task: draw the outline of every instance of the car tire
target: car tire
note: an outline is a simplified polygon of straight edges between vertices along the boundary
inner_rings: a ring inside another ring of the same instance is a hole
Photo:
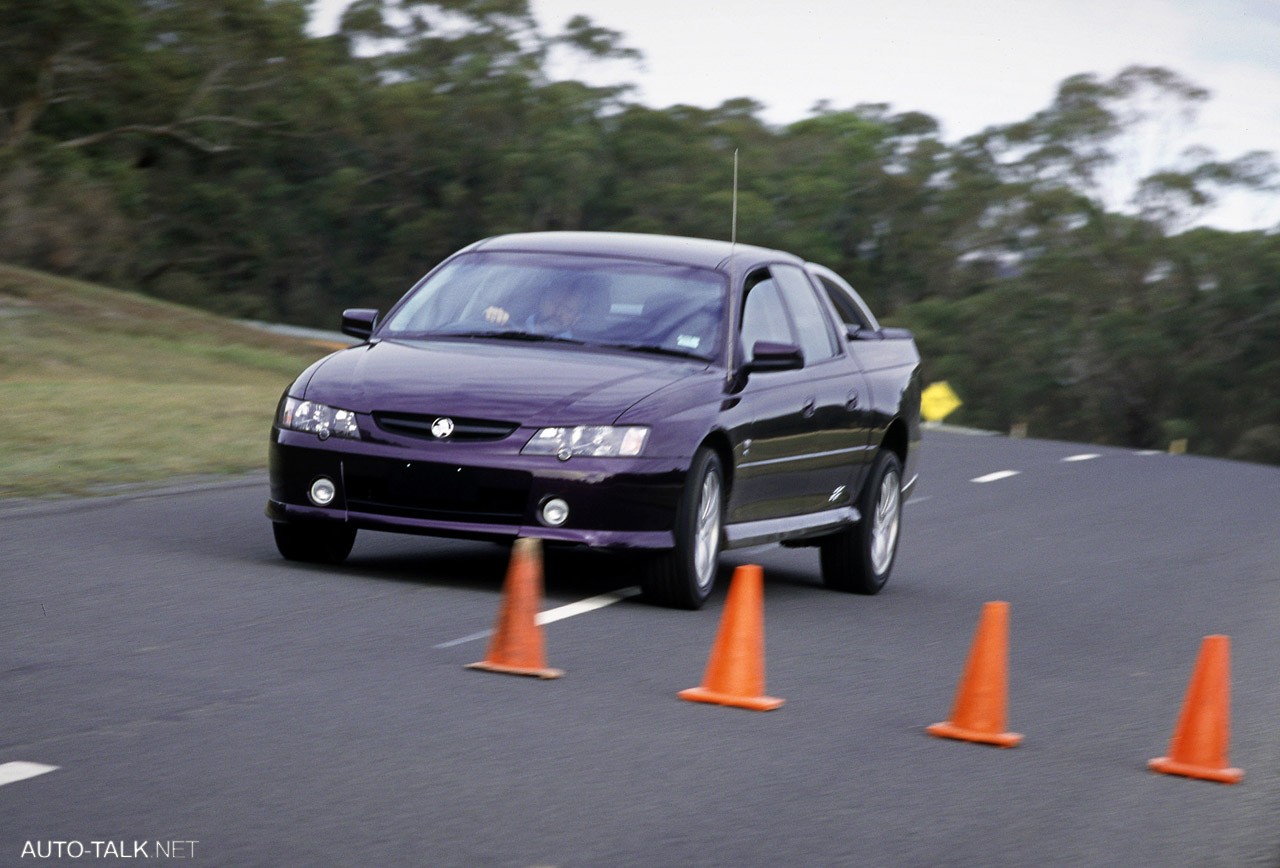
[[[673,608],[698,609],[705,603],[714,587],[722,543],[722,532],[725,497],[724,476],[720,460],[713,450],[703,447],[698,450],[692,461],[677,510],[674,532],[675,548],[646,562],[642,582],[643,595],[648,601]]]
[[[871,595],[879,592],[888,580],[894,564],[901,526],[902,496],[901,488],[902,472],[900,460],[892,451],[881,451],[874,461],[858,503],[861,521],[837,533],[821,540],[820,549],[822,580],[827,587],[841,591]]]
[[[277,549],[284,558],[291,561],[337,565],[344,562],[352,549],[357,533],[357,529],[334,523],[291,523],[277,522],[272,525]]]

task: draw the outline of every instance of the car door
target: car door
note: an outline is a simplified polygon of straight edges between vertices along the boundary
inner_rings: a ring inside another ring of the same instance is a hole
[[[808,456],[815,476],[810,482],[815,495],[824,497],[822,505],[814,504],[816,509],[847,505],[855,498],[871,457],[868,392],[869,384],[846,342],[830,308],[805,270],[797,266],[783,265],[772,269],[790,313],[807,360],[806,367],[810,370],[809,388],[817,401],[821,439],[817,453]]]
[[[740,394],[741,409],[748,417],[744,435],[735,445],[735,476],[728,521],[743,522],[807,514],[846,504],[851,495],[850,466],[862,460],[866,436],[856,428],[854,410],[861,396],[860,375],[837,340],[835,328],[803,270],[791,265],[775,265],[752,274],[747,280],[741,332],[744,358],[750,359],[757,342],[796,345],[805,357],[801,369],[750,372]]]
[[[824,267],[810,263],[808,267],[835,309],[842,329],[848,335],[847,350],[862,372],[866,382],[866,393],[861,405],[862,423],[868,431],[871,445],[879,444],[890,418],[890,408],[901,406],[903,384],[912,382],[903,372],[919,365],[919,356],[908,342],[906,333],[897,334],[900,330],[882,328],[859,294],[836,273]]]

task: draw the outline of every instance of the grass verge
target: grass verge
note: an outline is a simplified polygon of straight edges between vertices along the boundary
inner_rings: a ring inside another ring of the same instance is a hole
[[[269,334],[209,314],[133,294],[0,264],[0,398],[5,409],[0,427],[0,498],[85,494],[129,483],[154,483],[177,477],[244,473],[265,468],[269,429],[279,395],[304,367],[330,350],[314,342]]]

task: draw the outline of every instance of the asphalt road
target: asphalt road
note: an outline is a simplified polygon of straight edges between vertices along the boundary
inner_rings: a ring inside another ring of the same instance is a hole
[[[928,431],[919,493],[905,509],[905,535],[895,575],[879,597],[844,596],[821,588],[813,550],[756,549],[726,555],[718,594],[701,613],[664,610],[629,599],[546,625],[547,662],[568,674],[552,682],[473,672],[496,612],[507,555],[499,546],[364,534],[344,568],[307,568],[278,559],[263,512],[265,480],[0,510],[0,865],[33,864],[52,848],[71,862],[176,854],[210,865],[647,866],[651,865],[1280,866],[1280,641],[1280,469],[1206,459]],[[765,566],[767,690],[787,703],[764,714],[678,701],[677,691],[700,684],[733,566],[750,561]],[[1234,787],[1148,772],[1146,760],[1165,753],[1203,636],[1231,636],[1231,762],[1246,774]],[[923,727],[946,719],[984,601],[1010,602],[1009,726],[1026,737],[1009,751],[929,737]],[[547,610],[628,586],[615,560],[584,552],[547,555]]]

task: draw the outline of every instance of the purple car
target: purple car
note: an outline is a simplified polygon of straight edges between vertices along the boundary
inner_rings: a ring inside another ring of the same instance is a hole
[[[363,308],[344,311],[342,330],[364,343],[329,355],[304,371],[282,396],[271,435],[269,516],[280,554],[292,560],[340,564],[348,555],[359,529],[502,541],[522,537],[627,552],[640,569],[644,594],[659,604],[697,609],[713,590],[720,550],[770,542],[820,548],[822,579],[834,589],[874,594],[884,586],[895,560],[903,503],[915,485],[919,442],[920,358],[910,332],[880,327],[857,293],[832,271],[783,252],[727,242],[638,234],[557,232],[508,235],[471,244],[434,268],[385,314]]]

